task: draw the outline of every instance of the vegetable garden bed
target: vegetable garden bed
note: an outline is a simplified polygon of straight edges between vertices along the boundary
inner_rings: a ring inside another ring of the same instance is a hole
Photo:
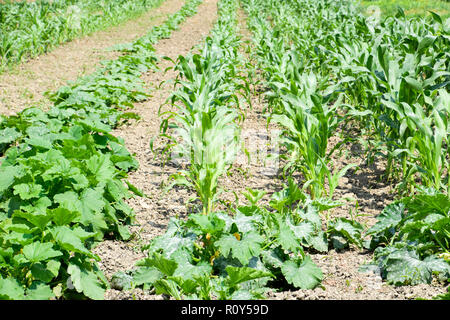
[[[377,23],[361,15],[351,1],[322,1],[218,0],[216,22],[205,39],[197,31],[208,32],[216,2],[189,1],[183,10],[144,38],[117,48],[126,53],[119,60],[107,62],[98,72],[52,94],[55,105],[47,114],[31,108],[11,117],[2,117],[0,136],[3,149],[1,196],[1,267],[0,292],[4,298],[105,297],[112,299],[138,298],[209,299],[379,299],[448,298],[450,218],[449,165],[450,58],[449,22],[434,14],[426,18],[407,18],[401,10]],[[146,82],[155,88],[151,98],[143,88]],[[166,71],[149,71],[158,65]],[[194,16],[184,26],[185,16]]]

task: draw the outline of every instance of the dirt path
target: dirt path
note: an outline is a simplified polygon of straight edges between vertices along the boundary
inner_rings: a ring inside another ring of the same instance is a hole
[[[161,159],[154,159],[149,147],[150,139],[159,133],[160,120],[158,116],[158,109],[170,95],[173,84],[169,81],[175,78],[176,74],[172,71],[149,72],[142,77],[148,86],[155,88],[150,98],[145,102],[136,104],[133,110],[141,116],[141,120],[137,123],[115,130],[112,134],[124,138],[128,150],[135,155],[140,164],[140,168],[129,175],[129,181],[138,187],[150,197],[130,199],[129,203],[136,212],[136,225],[129,229],[136,234],[136,238],[130,242],[106,241],[98,245],[93,251],[102,258],[101,267],[108,279],[117,271],[125,271],[133,269],[135,262],[145,256],[140,251],[140,245],[147,244],[150,239],[165,232],[169,217],[188,213],[186,203],[189,197],[188,192],[184,189],[173,189],[166,196],[163,192],[161,186],[168,178],[171,173],[175,172],[175,168],[168,166],[162,168]],[[156,53],[160,56],[167,56],[175,60],[180,55],[186,55],[195,46],[201,43],[203,39],[207,36],[217,17],[217,0],[205,0],[198,8],[197,14],[187,19],[177,31],[173,32],[171,38],[161,40],[155,45]],[[157,296],[153,296],[136,289],[134,293],[109,290],[106,295],[106,299],[128,299],[133,297],[139,299],[161,299]],[[160,70],[164,70],[174,64],[162,59],[159,64]],[[156,149],[164,142],[158,139],[154,142]],[[158,89],[156,89],[162,81],[168,81]]]
[[[50,105],[50,101],[43,95],[47,91],[53,91],[70,81],[94,71],[100,61],[106,59],[113,59],[120,54],[106,49],[117,44],[130,42],[148,32],[152,26],[162,23],[168,15],[175,13],[184,5],[185,0],[166,0],[157,8],[152,9],[135,19],[120,24],[103,31],[95,32],[85,37],[79,38],[67,43],[63,44],[52,51],[17,66],[11,71],[0,75],[0,114],[11,115],[27,107],[36,106],[46,109]]]

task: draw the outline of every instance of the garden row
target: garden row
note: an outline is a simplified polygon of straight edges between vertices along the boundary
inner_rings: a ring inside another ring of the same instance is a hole
[[[136,114],[126,111],[136,102],[144,99],[148,96],[139,75],[155,67],[157,59],[153,46],[158,40],[168,37],[187,17],[195,14],[200,0],[188,0],[180,11],[171,16],[160,26],[155,27],[146,35],[119,49],[125,53],[116,60],[107,61],[94,73],[64,87],[51,95],[54,104],[47,113],[35,108],[28,108],[13,116],[0,118],[0,174],[2,178],[0,184],[0,297],[6,299],[39,299],[85,297],[102,300],[105,290],[110,285],[97,264],[99,257],[90,251],[96,243],[106,238],[128,239],[130,235],[126,225],[133,220],[134,213],[125,201],[133,193],[143,195],[126,180],[127,172],[137,168],[138,163],[124,146],[123,140],[110,134],[111,130],[125,121],[136,118]]]
[[[71,0],[64,0],[52,1],[41,0],[33,2],[9,2],[0,4],[0,72],[8,67],[19,63],[24,60],[44,53],[60,44],[90,33],[130,19],[161,4],[163,0],[146,0],[142,1],[128,0],[113,1]]]
[[[385,208],[371,228],[363,230],[355,221],[346,221],[343,239],[335,239],[333,245],[338,248],[348,240],[361,248],[374,250],[374,264],[363,268],[374,270],[390,283],[396,285],[430,283],[435,273],[445,283],[450,277],[450,194],[449,168],[450,114],[450,29],[448,23],[435,14],[428,18],[407,18],[400,8],[396,15],[377,22],[358,14],[351,1],[318,1],[300,0],[280,3],[275,1],[245,0],[244,4],[249,16],[248,24],[253,33],[259,64],[265,79],[268,118],[283,128],[283,143],[287,165],[283,169],[291,174],[300,173],[304,180],[302,188],[314,198],[323,198],[333,201],[333,192],[340,177],[354,165],[348,165],[340,170],[331,156],[348,142],[360,142],[368,164],[375,161],[386,164],[384,180],[390,182],[398,192],[397,200]],[[331,136],[341,135],[342,141],[332,148],[328,144]],[[362,241],[362,236],[368,236],[370,240]]]

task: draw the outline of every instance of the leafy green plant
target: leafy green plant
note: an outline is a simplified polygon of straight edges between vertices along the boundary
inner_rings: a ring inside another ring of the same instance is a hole
[[[212,31],[212,36],[207,38],[200,54],[194,54],[188,57],[179,57],[174,69],[180,72],[174,85],[178,87],[168,101],[177,109],[161,113],[162,120],[161,127],[161,135],[171,141],[166,145],[165,153],[170,151],[172,156],[187,160],[188,166],[186,170],[180,170],[175,174],[171,176],[170,188],[176,185],[183,185],[195,190],[202,204],[202,214],[208,214],[214,210],[214,205],[220,190],[218,183],[220,177],[227,172],[234,160],[238,148],[240,131],[237,124],[241,117],[238,111],[239,103],[238,92],[247,90],[247,86],[240,81],[244,78],[238,75],[243,58],[239,54],[237,49],[240,44],[238,36],[232,32],[237,23],[233,7],[235,10],[236,2],[225,2],[219,6],[220,18]]]
[[[447,158],[448,125],[447,96],[449,67],[448,62],[448,25],[437,13],[425,18],[407,18],[402,10],[376,24],[359,14],[354,6],[347,2],[322,1],[315,4],[306,0],[283,4],[282,8],[277,8],[274,2],[263,3],[254,0],[243,2],[250,18],[248,24],[253,33],[259,67],[263,70],[268,89],[267,96],[271,110],[278,122],[280,113],[286,129],[286,143],[291,150],[298,141],[307,141],[305,134],[301,140],[299,121],[294,121],[297,125],[294,131],[291,123],[288,127],[285,117],[293,118],[288,109],[299,109],[312,93],[327,97],[334,97],[329,101],[334,105],[338,94],[342,99],[342,103],[336,110],[340,124],[349,123],[359,126],[360,134],[368,138],[367,145],[374,149],[368,154],[385,157],[387,161],[386,177],[399,181],[399,191],[412,193],[419,179],[421,185],[439,189],[448,187]],[[326,176],[319,173],[326,168],[317,160],[317,164],[304,165],[311,176],[315,167],[316,176]],[[333,23],[321,24],[323,15],[333,18]],[[310,119],[303,132],[315,132]],[[316,85],[318,90],[309,92],[304,88]],[[303,151],[311,158],[320,152]],[[296,158],[294,150],[287,155]],[[291,19],[298,14],[303,19]],[[306,145],[299,150],[310,150]],[[314,138],[310,140],[325,141]]]
[[[225,213],[213,212],[207,215],[191,214],[187,221],[172,219],[167,232],[162,236],[156,238],[147,246],[142,247],[147,250],[148,257],[137,263],[138,268],[132,271],[134,285],[138,286],[143,285],[145,289],[155,288],[157,294],[164,293],[179,299],[262,299],[264,294],[271,286],[270,281],[271,277],[278,283],[284,279],[284,286],[308,289],[316,287],[323,277],[320,270],[302,248],[302,243],[324,249],[320,244],[320,234],[316,241],[313,236],[315,226],[304,216],[303,223],[295,223],[287,216],[272,214],[268,210],[252,205],[237,208],[235,214],[231,216]],[[309,212],[315,219],[314,213]]]
[[[286,151],[287,168],[300,171],[304,179],[303,188],[319,198],[325,194],[325,177],[329,178],[329,194],[332,195],[338,180],[351,166],[331,175],[327,156],[339,148],[340,144],[328,154],[327,139],[339,129],[351,129],[367,147],[368,163],[382,158],[386,160],[385,177],[387,181],[395,181],[401,194],[407,197],[387,207],[379,217],[379,222],[367,232],[373,238],[368,242],[363,240],[364,226],[351,219],[326,219],[327,240],[337,249],[346,248],[349,244],[374,249],[375,267],[388,282],[396,284],[413,284],[430,281],[434,273],[448,279],[448,232],[447,228],[448,210],[446,203],[448,199],[448,142],[449,136],[448,115],[449,61],[448,22],[434,13],[425,18],[410,18],[400,9],[394,14],[375,22],[359,14],[357,8],[349,1],[315,1],[303,0],[286,2],[247,0],[242,2],[249,18],[247,22],[254,39],[256,67],[262,70],[268,105],[266,111],[274,122],[284,129],[282,141]],[[282,206],[281,197],[280,201],[272,202],[277,209]],[[435,189],[430,194],[425,188]]]
[[[0,116],[0,145],[1,159],[0,172],[4,178],[0,183],[0,297],[4,299],[32,299],[79,298],[102,299],[109,284],[98,266],[99,257],[90,250],[107,236],[126,240],[132,237],[126,226],[134,220],[134,213],[125,200],[134,194],[143,195],[138,189],[126,180],[128,171],[137,169],[138,163],[126,148],[122,139],[111,134],[112,129],[125,119],[137,118],[130,112],[124,112],[135,102],[148,97],[139,78],[142,73],[155,65],[154,49],[149,43],[145,48],[140,43],[130,49],[130,54],[121,56],[118,60],[105,62],[103,67],[93,74],[67,86],[50,95],[55,105],[47,112],[34,108],[29,108],[13,116]],[[194,14],[199,1],[190,1],[182,8],[182,15]],[[153,35],[146,36],[155,40]]]
[[[298,83],[308,83],[310,87],[299,90],[294,82],[290,82],[290,89],[282,88],[280,95],[283,113],[272,115],[271,121],[282,126],[284,130],[284,136],[281,141],[287,148],[287,164],[284,169],[291,171],[297,169],[302,173],[305,179],[304,187],[308,189],[313,197],[321,197],[326,193],[325,182],[328,178],[329,189],[328,195],[331,199],[338,182],[338,178],[343,176],[349,168],[356,165],[349,165],[334,174],[329,168],[329,163],[332,155],[328,152],[328,139],[334,134],[339,122],[335,114],[340,106],[339,100],[335,102],[330,109],[326,106],[331,96],[325,99],[316,93],[314,86],[317,82],[313,73],[300,78]]]
[[[445,279],[450,277],[450,265],[445,257],[449,254],[450,221],[449,217],[450,209],[450,202],[447,195],[431,190],[423,190],[420,194],[399,200],[386,207],[378,218],[377,223],[368,230],[367,234],[372,237],[368,247],[374,249],[374,263],[388,282],[396,284],[414,284],[426,282],[430,283],[435,272]]]
[[[132,0],[108,1],[99,1],[85,0],[75,1],[71,0],[55,1],[45,1],[39,0],[31,2],[18,2],[14,1],[1,4],[0,9],[0,71],[4,71],[9,67],[18,63],[29,57],[33,57],[46,52],[60,44],[90,33],[127,20],[161,4],[163,0],[154,0],[136,1]]]

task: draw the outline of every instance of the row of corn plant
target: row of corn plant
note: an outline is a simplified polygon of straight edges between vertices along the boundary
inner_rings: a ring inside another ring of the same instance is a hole
[[[298,14],[299,9],[297,2],[291,2],[278,6],[275,2],[245,1],[245,5],[249,18],[249,27],[253,31],[256,53],[266,80],[264,84],[270,89],[266,94],[267,100],[269,121],[279,125],[283,128],[282,143],[286,151],[285,157],[287,162],[283,171],[290,173],[300,172],[305,180],[304,189],[308,191],[312,198],[327,197],[331,200],[339,178],[353,165],[349,165],[339,170],[332,167],[331,158],[328,143],[330,137],[336,134],[336,130],[345,117],[338,112],[344,103],[344,95],[329,85],[331,74],[317,71],[321,64],[310,58],[309,53],[302,45],[310,39],[298,36],[300,25],[308,22],[293,18],[292,14]],[[271,21],[259,13],[262,6],[270,13]]]
[[[166,35],[159,33],[159,28],[155,28],[146,37],[127,46],[129,52],[116,60],[108,61],[94,73],[60,89],[50,96],[54,102],[48,113],[36,108],[29,108],[13,116],[0,116],[0,173],[2,177],[0,184],[0,298],[5,299],[32,299],[79,298],[102,299],[109,283],[98,266],[99,256],[91,252],[96,244],[106,238],[128,239],[132,236],[126,226],[135,219],[133,211],[125,200],[135,194],[144,196],[139,190],[126,180],[128,171],[138,168],[138,163],[126,148],[122,139],[111,134],[112,130],[124,121],[139,117],[128,110],[134,102],[144,100],[148,95],[139,76],[144,72],[154,67],[157,59],[152,44]],[[196,13],[195,9],[202,1],[192,0],[187,3],[164,23],[176,28],[172,21],[180,23],[188,16]]]
[[[260,40],[261,54],[266,54],[264,68],[270,78],[269,82],[272,90],[269,99],[291,91],[289,80],[290,74],[303,74],[305,82],[320,86],[325,96],[334,100],[337,93],[342,93],[344,105],[340,108],[349,109],[346,122],[357,119],[365,136],[372,137],[364,144],[373,146],[370,151],[384,157],[388,160],[386,176],[395,177],[412,190],[418,178],[422,185],[440,190],[448,188],[448,120],[448,88],[449,84],[448,45],[448,22],[443,22],[437,14],[428,19],[407,19],[401,11],[394,17],[389,17],[378,25],[355,13],[355,9],[346,1],[333,3],[321,2],[320,6],[327,9],[316,11],[314,5],[302,2],[296,7],[293,2],[289,6],[297,14],[302,6],[304,20],[290,19],[284,11],[274,17],[273,28],[268,20],[260,18],[257,34]],[[304,74],[312,71],[317,79],[307,78]],[[322,15],[326,16],[327,23],[323,23]]]
[[[344,104],[344,95],[329,85],[331,74],[318,72],[317,68],[320,64],[308,59],[309,55],[305,52],[294,50],[293,35],[299,33],[297,19],[291,18],[298,14],[299,10],[292,2],[286,2],[281,6],[275,2],[265,1],[243,2],[248,15],[248,25],[253,34],[253,45],[255,49],[256,67],[262,70],[267,106],[264,111],[268,120],[283,129],[279,143],[285,148],[281,157],[286,160],[283,171],[284,175],[288,174],[289,185],[288,190],[293,188],[294,174],[301,173],[304,182],[296,182],[302,186],[299,196],[290,205],[314,207],[316,225],[321,231],[313,237],[309,233],[308,238],[320,239],[311,250],[325,252],[331,247],[342,249],[352,244],[361,248],[364,244],[361,234],[365,227],[353,219],[341,218],[330,219],[330,209],[343,204],[332,197],[341,177],[356,164],[349,164],[339,169],[331,161],[333,152],[341,146],[342,142],[330,149],[329,138],[336,134],[337,129],[347,118],[340,111]],[[325,226],[321,225],[321,217],[325,217]],[[289,209],[295,221],[296,212]]]
[[[414,19],[406,18],[402,10],[378,23],[359,15],[350,1],[313,1],[301,0],[282,3],[255,1],[244,1],[249,17],[249,27],[253,31],[257,56],[264,74],[271,117],[285,128],[285,143],[288,153],[288,168],[296,163],[306,179],[305,185],[309,188],[312,175],[307,170],[320,172],[327,161],[314,162],[314,157],[320,157],[323,144],[340,122],[343,128],[350,126],[360,134],[359,141],[368,146],[368,151],[387,160],[386,176],[401,180],[401,189],[408,196],[384,210],[375,226],[366,232],[372,239],[363,246],[376,250],[374,268],[389,282],[397,284],[413,284],[432,281],[432,274],[439,274],[444,281],[449,278],[448,250],[449,220],[448,195],[449,139],[449,58],[449,20],[443,21],[436,13],[427,18]],[[310,194],[317,195],[316,191],[310,188]],[[317,124],[324,124],[322,132]],[[330,109],[330,117],[325,117]]]
[[[74,1],[70,0],[48,1],[40,0],[33,2],[13,2],[0,4],[0,71],[4,71],[8,67],[19,63],[25,59],[39,55],[48,51],[58,45],[78,37],[130,19],[144,12],[161,4],[163,0],[153,0],[137,1],[131,0],[109,1],[94,1],[90,0]]]

